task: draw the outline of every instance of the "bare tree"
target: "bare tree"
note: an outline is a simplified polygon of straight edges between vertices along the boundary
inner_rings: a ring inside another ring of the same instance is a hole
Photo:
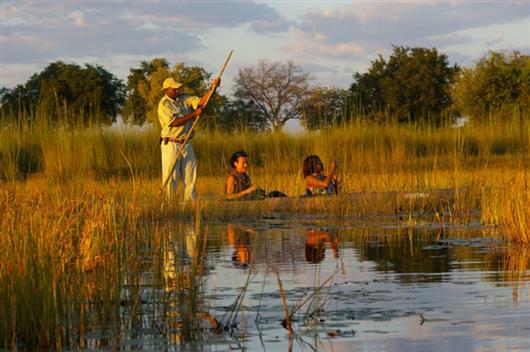
[[[275,130],[281,129],[289,119],[299,118],[300,111],[299,107],[307,95],[310,77],[307,73],[303,72],[302,68],[290,61],[285,64],[277,62],[260,61],[257,66],[244,68],[239,71],[236,80],[236,89],[235,96],[243,101],[252,102],[260,111],[271,127]]]

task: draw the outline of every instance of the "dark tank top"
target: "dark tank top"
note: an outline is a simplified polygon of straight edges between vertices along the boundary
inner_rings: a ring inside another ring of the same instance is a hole
[[[239,173],[235,170],[233,170],[229,176],[230,178],[230,176],[234,177],[235,181],[234,189],[233,194],[238,193],[250,187],[251,187],[251,181],[249,176],[245,173]],[[226,192],[226,185],[225,187],[225,194]]]

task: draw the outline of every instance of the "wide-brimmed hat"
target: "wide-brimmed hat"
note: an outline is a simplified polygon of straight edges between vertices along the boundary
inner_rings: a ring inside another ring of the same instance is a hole
[[[183,84],[178,82],[173,78],[170,77],[170,78],[165,79],[163,83],[162,90],[169,89],[167,88],[172,88],[176,89],[180,88]]]

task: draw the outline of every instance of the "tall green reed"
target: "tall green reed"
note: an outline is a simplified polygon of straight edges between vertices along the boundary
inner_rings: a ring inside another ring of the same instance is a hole
[[[344,174],[370,173],[374,174],[422,171],[464,167],[469,168],[503,165],[516,166],[524,153],[526,142],[520,138],[520,126],[510,118],[503,122],[496,122],[489,125],[472,125],[459,128],[442,127],[435,128],[393,124],[379,125],[366,123],[359,120],[337,128],[295,135],[276,133],[259,135],[248,132],[237,134],[228,134],[217,131],[198,130],[193,142],[199,163],[199,175],[220,176],[228,173],[227,160],[232,152],[243,149],[249,152],[253,168],[272,175],[300,173],[303,158],[310,154],[319,154],[326,164],[337,158]],[[61,179],[76,177],[87,177],[102,178],[131,176],[131,167],[138,177],[157,177],[159,173],[160,158],[157,128],[135,128],[128,126],[113,128],[70,126],[58,124],[47,124],[44,119],[37,119],[32,124],[22,123],[5,127],[0,132],[0,137],[4,141],[0,147],[0,161],[4,179],[20,178],[35,173],[41,173],[48,177]]]
[[[155,317],[158,310],[146,306],[145,297],[160,297],[154,300],[161,308],[167,309],[171,301],[175,309],[162,322],[168,335],[178,334],[186,341],[200,339],[205,320],[209,328],[216,322],[201,299],[205,268],[204,256],[207,233],[197,225],[192,230],[196,237],[194,250],[184,245],[183,236],[187,230],[178,222],[174,222],[175,217],[181,221],[200,218],[200,214],[189,214],[189,209],[168,208],[161,212],[157,198],[150,195],[156,194],[157,184],[147,185],[140,179],[135,190],[131,190],[130,182],[107,181],[103,188],[100,182],[86,180],[70,180],[60,184],[42,179],[35,179],[29,182],[10,184],[0,189],[0,208],[4,210],[0,215],[0,253],[3,259],[0,263],[0,294],[3,298],[0,303],[0,348],[19,349],[68,349],[102,347],[108,346],[116,350],[126,340],[132,339],[143,329],[144,315]],[[170,286],[164,284],[165,253],[174,252],[173,271],[176,275]],[[164,232],[151,224],[157,222],[167,225]],[[154,278],[146,286],[146,273],[154,273]],[[153,329],[158,329],[153,318]]]

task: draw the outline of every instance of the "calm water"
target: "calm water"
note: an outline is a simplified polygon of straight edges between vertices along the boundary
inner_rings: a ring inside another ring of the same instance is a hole
[[[140,274],[141,299],[135,309],[123,309],[124,322],[134,314],[136,323],[126,327],[125,337],[120,343],[122,349],[235,351],[240,350],[263,351],[492,351],[530,351],[530,295],[528,285],[530,252],[526,249],[508,246],[490,238],[487,233],[472,224],[465,227],[401,226],[391,223],[326,224],[307,221],[278,221],[269,219],[259,223],[237,224],[210,224],[197,234],[190,228],[175,230],[165,225],[163,232],[168,233],[158,265],[153,252],[145,251],[145,268]],[[183,332],[182,316],[175,312],[194,310],[195,324],[191,331]],[[106,348],[101,335],[94,333],[86,345],[95,349]],[[292,317],[292,335],[282,325],[285,314],[284,298]],[[125,283],[124,298],[131,295],[132,287]],[[202,260],[197,254],[200,250],[207,252]],[[212,318],[220,323],[216,330]],[[153,272],[153,267],[159,267],[160,273]]]

